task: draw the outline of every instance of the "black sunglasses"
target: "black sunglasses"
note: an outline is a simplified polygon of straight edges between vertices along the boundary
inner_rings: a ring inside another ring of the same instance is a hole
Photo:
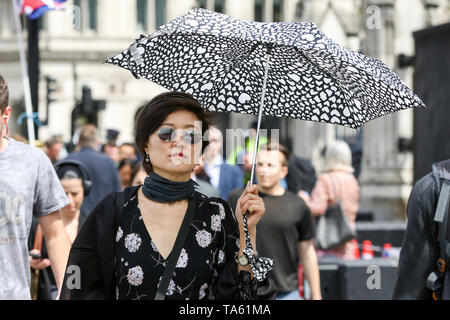
[[[173,128],[168,127],[164,127],[160,129],[157,132],[158,137],[164,142],[171,142],[175,140],[176,138],[176,130]],[[183,137],[184,141],[188,144],[195,144],[201,141],[202,139],[202,134],[194,130],[184,130]]]

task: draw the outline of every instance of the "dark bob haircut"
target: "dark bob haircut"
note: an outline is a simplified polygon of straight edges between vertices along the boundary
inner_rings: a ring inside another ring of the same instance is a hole
[[[152,172],[152,164],[145,162],[146,153],[145,148],[147,145],[149,136],[155,132],[161,125],[167,117],[170,114],[176,111],[185,110],[192,112],[202,123],[202,136],[208,130],[211,124],[210,117],[197,100],[188,94],[181,92],[167,92],[158,95],[148,102],[140,112],[137,118],[136,123],[135,142],[138,149],[144,157],[142,164],[144,169],[148,173]],[[207,146],[209,142],[202,139],[202,153]]]

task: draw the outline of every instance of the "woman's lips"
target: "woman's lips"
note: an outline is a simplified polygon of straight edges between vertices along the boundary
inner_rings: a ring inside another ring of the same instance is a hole
[[[177,153],[174,153],[169,156],[172,158],[182,157],[185,155],[181,152]]]

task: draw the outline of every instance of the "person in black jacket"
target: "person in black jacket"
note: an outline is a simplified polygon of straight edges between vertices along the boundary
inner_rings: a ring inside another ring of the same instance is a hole
[[[440,187],[444,179],[436,177],[436,174],[430,173],[415,183],[408,201],[407,212],[408,222],[400,254],[398,276],[393,295],[393,299],[432,299],[433,293],[427,286],[427,280],[430,274],[437,269],[436,264],[437,260],[440,256],[440,250],[437,239],[438,224],[433,221],[435,214],[438,201]],[[434,165],[441,177],[446,175],[448,180],[450,176],[450,159]],[[447,284],[449,276],[447,270]],[[450,288],[445,288],[449,292]]]
[[[316,182],[317,178],[314,167],[311,160],[293,155],[291,155],[289,162],[288,170],[288,174],[285,178],[287,185],[288,190],[296,194],[301,190],[311,193],[313,189]]]
[[[136,131],[136,145],[144,156],[143,166],[148,174],[142,186],[124,188],[123,192],[109,193],[94,209],[85,222],[71,249],[60,299],[159,299],[161,294],[167,299],[179,300],[230,299],[266,299],[275,297],[275,288],[272,279],[264,276],[270,271],[268,260],[254,255],[256,225],[265,211],[263,200],[257,195],[257,186],[248,186],[240,198],[234,212],[222,198],[209,198],[195,190],[195,182],[189,178],[206,144],[202,138],[209,126],[209,122],[198,101],[185,93],[169,92],[156,96],[143,109],[137,118]],[[186,237],[178,253],[173,253],[179,246],[178,235],[185,233]],[[247,213],[249,239],[244,231],[244,213]],[[175,260],[174,272],[164,273]]]

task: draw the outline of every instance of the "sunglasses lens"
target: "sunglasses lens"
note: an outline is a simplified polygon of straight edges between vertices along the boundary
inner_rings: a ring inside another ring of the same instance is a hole
[[[161,140],[165,142],[168,142],[172,141],[172,137],[174,136],[175,130],[171,128],[162,128],[158,131],[158,135]]]
[[[186,143],[191,144],[195,144],[199,142],[200,142],[202,137],[200,133],[197,132],[192,130],[193,131],[186,131],[184,135],[184,139]]]

